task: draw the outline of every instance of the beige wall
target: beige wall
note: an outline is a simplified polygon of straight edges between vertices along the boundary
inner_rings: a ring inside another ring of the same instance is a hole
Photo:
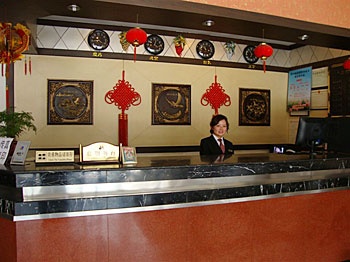
[[[129,116],[129,145],[136,146],[198,145],[200,138],[204,137],[209,135],[209,122],[214,111],[208,106],[204,107],[200,103],[201,96],[214,81],[214,75],[217,74],[219,82],[231,98],[232,104],[228,107],[221,107],[219,112],[228,116],[231,127],[227,138],[231,140],[236,144],[288,143],[288,115],[286,111],[287,83],[288,79],[288,73],[265,72],[261,71],[177,64],[169,64],[156,62],[126,61],[107,59],[79,58],[48,56],[32,56],[33,71],[32,75],[23,75],[23,62],[15,63],[15,106],[17,111],[22,110],[29,111],[33,113],[38,130],[36,135],[32,132],[26,133],[19,139],[32,141],[31,147],[77,147],[80,143],[84,145],[98,141],[103,141],[118,144],[118,132],[117,115],[121,112],[113,105],[107,104],[104,100],[104,95],[120,80],[124,63],[125,78],[143,98],[140,106],[132,106],[127,112]],[[47,125],[47,79],[94,80],[94,125]],[[192,121],[190,126],[151,125],[151,83],[191,84]],[[267,89],[271,90],[271,126],[258,127],[238,126],[238,96],[240,87],[245,88]]]

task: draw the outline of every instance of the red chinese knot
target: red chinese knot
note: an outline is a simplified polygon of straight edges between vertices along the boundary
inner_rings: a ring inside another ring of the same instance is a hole
[[[122,80],[118,80],[118,83],[114,86],[112,90],[108,91],[105,96],[105,102],[109,104],[113,104],[118,107],[118,109],[122,110],[122,114],[124,114],[125,110],[129,109],[131,105],[136,106],[140,104],[141,102],[141,97],[135,90],[127,80],[126,82],[124,78],[125,76],[125,72],[123,69],[122,74]]]
[[[231,101],[230,98],[225,92],[220,83],[217,83],[217,77],[215,74],[215,81],[206,91],[203,95],[201,99],[201,104],[206,107],[209,103],[211,106],[215,111],[215,115],[218,114],[218,109],[223,105],[227,106],[231,105]]]

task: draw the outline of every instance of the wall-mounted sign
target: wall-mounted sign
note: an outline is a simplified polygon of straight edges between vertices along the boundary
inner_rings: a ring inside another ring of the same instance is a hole
[[[312,77],[312,67],[309,67],[290,71],[288,81],[288,92],[287,109],[290,115],[309,115],[311,97]]]

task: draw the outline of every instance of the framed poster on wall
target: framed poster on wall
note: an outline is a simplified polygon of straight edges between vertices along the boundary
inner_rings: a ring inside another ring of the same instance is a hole
[[[152,83],[152,125],[191,125],[191,85],[169,84],[162,84]]]
[[[93,124],[93,81],[69,80],[48,80],[48,124],[80,124],[89,125]]]
[[[270,126],[270,90],[255,89],[251,89],[239,88],[239,126]]]
[[[297,69],[289,72],[288,81],[288,94],[287,109],[291,116],[294,115],[294,116],[309,115],[311,97],[312,77],[312,67],[307,67],[305,68]]]

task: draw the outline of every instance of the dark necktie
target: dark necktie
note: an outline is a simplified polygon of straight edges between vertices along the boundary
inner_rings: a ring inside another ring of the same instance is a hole
[[[222,141],[222,139],[218,139],[219,143],[220,143],[220,147],[222,151],[222,153],[225,153],[225,146]]]

